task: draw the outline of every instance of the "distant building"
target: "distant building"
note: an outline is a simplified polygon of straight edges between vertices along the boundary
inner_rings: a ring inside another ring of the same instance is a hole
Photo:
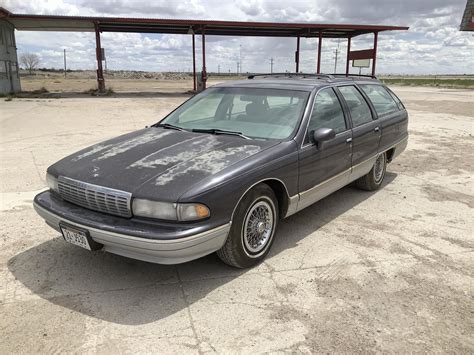
[[[461,31],[474,31],[474,0],[467,0],[466,8],[465,9],[460,28]]]
[[[14,30],[14,26],[6,21],[2,21],[0,17],[0,93],[3,94],[17,92],[21,90],[19,74],[19,70],[15,37]]]

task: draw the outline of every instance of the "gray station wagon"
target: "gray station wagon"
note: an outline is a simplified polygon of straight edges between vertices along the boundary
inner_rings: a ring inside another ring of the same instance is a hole
[[[163,264],[181,263],[215,252],[227,264],[242,268],[255,265],[267,255],[274,239],[279,220],[288,217],[352,182],[364,190],[377,190],[383,182],[387,164],[403,151],[407,144],[408,114],[398,97],[377,79],[356,76],[281,74],[252,76],[247,80],[228,82],[214,86],[189,99],[158,123],[150,127],[115,138],[85,149],[63,159],[49,167],[47,173],[48,190],[35,196],[34,207],[47,224],[61,232],[66,241],[90,250],[103,250],[128,257]]]

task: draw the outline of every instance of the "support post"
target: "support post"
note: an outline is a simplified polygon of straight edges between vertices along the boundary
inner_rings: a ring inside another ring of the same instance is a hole
[[[350,75],[349,74],[350,55],[351,45],[351,37],[348,37],[347,55],[346,64],[346,76]]]
[[[67,69],[66,54],[66,49],[64,49],[64,77],[66,78],[67,73]]]
[[[206,87],[207,75],[206,71],[205,52],[205,31],[203,27],[202,32],[202,77],[203,89],[207,88]]]
[[[297,46],[295,56],[296,69],[296,73],[300,72],[299,71],[299,65],[300,47],[300,37],[298,34],[297,39]]]
[[[373,53],[372,70],[372,76],[375,76],[376,64],[377,51],[378,39],[378,32],[374,32],[374,42]]]
[[[318,51],[317,64],[317,74],[320,74],[321,70],[321,62],[322,38],[322,31],[319,31]]]
[[[98,93],[105,93],[105,82],[103,74],[101,46],[100,33],[99,27],[98,23],[95,23],[96,46],[96,50],[97,70],[98,91]]]
[[[193,57],[192,55],[193,63],[193,90],[195,91],[197,90],[196,75],[196,66],[195,47],[195,35],[196,34],[192,33],[192,51]]]

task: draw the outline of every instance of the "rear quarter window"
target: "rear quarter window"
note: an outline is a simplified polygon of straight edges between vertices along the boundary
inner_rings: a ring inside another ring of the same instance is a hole
[[[393,91],[386,87],[385,88],[396,102],[400,110],[404,110],[405,108],[405,107],[401,101],[398,97]]]
[[[369,98],[373,105],[379,117],[387,114],[395,112],[400,110],[398,105],[391,94],[384,87],[380,85],[368,84],[361,84],[360,87],[365,93]]]

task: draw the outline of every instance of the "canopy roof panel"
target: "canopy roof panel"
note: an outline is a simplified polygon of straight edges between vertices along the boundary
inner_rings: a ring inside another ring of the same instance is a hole
[[[199,34],[205,32],[206,35],[231,36],[291,37],[318,37],[320,32],[323,38],[346,38],[374,32],[401,30],[407,30],[409,27],[373,25],[329,24],[273,22],[244,22],[232,21],[198,20],[139,18],[100,17],[68,16],[46,15],[14,14],[3,8],[0,8],[0,18],[9,22],[18,30],[23,31],[70,31],[81,32],[94,31],[96,24],[101,32],[164,33],[171,34],[187,34],[194,33]]]

